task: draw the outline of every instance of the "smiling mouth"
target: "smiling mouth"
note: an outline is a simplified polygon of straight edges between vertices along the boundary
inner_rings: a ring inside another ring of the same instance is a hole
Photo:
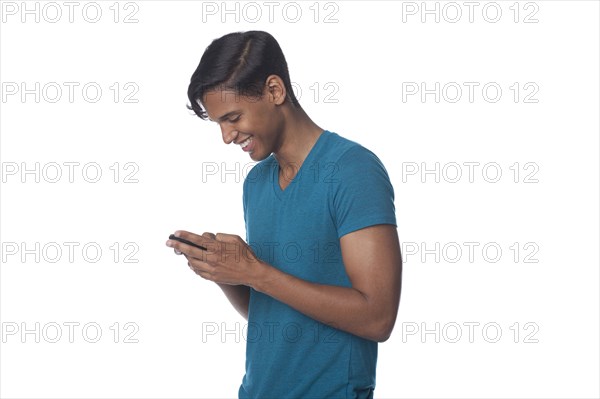
[[[248,151],[254,147],[252,145],[253,141],[252,137],[249,137],[249,138],[239,144],[243,151]]]

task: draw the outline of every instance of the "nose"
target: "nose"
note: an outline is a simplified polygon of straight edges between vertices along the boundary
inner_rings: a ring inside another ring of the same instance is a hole
[[[225,144],[229,144],[235,140],[237,138],[238,132],[234,129],[230,127],[225,127],[221,125],[222,137]]]

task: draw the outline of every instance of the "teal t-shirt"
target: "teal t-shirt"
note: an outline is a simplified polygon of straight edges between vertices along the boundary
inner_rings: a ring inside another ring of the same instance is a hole
[[[284,272],[314,283],[351,287],[342,259],[339,239],[346,234],[362,228],[378,224],[396,224],[393,189],[386,170],[374,153],[356,143],[326,129],[320,136],[289,185],[283,191],[279,184],[279,165],[273,155],[255,165],[244,180],[243,200],[247,242],[259,258]],[[378,344],[319,322],[308,317],[276,299],[250,289],[249,316],[246,334],[246,372],[239,389],[239,398],[372,398],[374,389]]]

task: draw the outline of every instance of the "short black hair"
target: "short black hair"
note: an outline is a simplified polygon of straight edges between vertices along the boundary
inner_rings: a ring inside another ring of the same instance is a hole
[[[192,76],[188,91],[188,96],[191,106],[187,105],[188,109],[193,111],[199,117],[204,120],[208,119],[208,114],[199,103],[205,93],[214,89],[231,90],[242,95],[261,98],[267,77],[273,74],[281,77],[287,92],[287,97],[295,107],[301,107],[294,94],[290,80],[287,64],[283,53],[276,39],[269,33],[262,31],[247,31],[230,33],[212,41],[203,54],[199,64]]]

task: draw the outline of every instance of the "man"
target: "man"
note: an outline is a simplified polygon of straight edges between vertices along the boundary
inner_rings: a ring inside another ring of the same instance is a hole
[[[395,215],[393,189],[384,166],[373,153],[356,143],[317,126],[302,109],[293,93],[285,58],[276,40],[265,31],[250,31],[229,34],[213,41],[205,51],[189,85],[188,94],[192,109],[199,117],[219,124],[224,142],[237,144],[257,162],[244,181],[243,200],[247,242],[235,235],[177,231],[175,235],[204,247],[205,251],[174,240],[167,241],[167,245],[185,255],[192,270],[203,278],[218,284],[234,307],[248,322],[245,375],[239,389],[239,398],[369,398],[373,396],[378,343],[388,339],[395,323],[400,298],[402,265]]]

